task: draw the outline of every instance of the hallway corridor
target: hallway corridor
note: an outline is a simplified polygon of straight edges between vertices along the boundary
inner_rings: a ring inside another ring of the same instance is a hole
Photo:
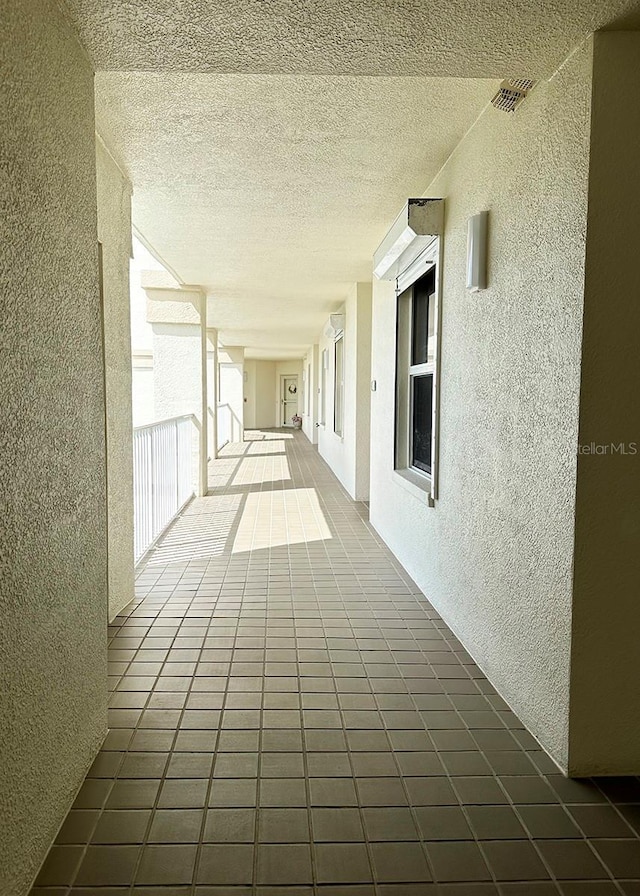
[[[365,506],[351,501],[305,437],[297,431],[247,432],[245,443],[228,445],[211,465],[209,498],[195,499],[139,569],[136,600],[110,629],[110,731],[38,878],[33,896],[251,896],[508,896],[640,894],[640,782],[634,778],[583,782],[566,780],[519,722],[368,524]]]

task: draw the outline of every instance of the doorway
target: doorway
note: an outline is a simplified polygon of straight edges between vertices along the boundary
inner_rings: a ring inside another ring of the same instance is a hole
[[[281,420],[280,422],[282,426],[293,427],[292,417],[298,414],[299,401],[298,388],[298,375],[283,375],[281,378]]]

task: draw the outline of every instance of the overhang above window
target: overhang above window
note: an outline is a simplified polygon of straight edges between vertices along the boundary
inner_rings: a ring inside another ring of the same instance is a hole
[[[444,222],[444,200],[432,198],[411,198],[407,202],[379,247],[374,254],[374,274],[379,280],[395,280],[427,250],[443,232]]]

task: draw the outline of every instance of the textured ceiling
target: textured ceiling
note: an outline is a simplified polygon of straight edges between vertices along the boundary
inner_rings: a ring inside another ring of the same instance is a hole
[[[134,186],[133,223],[183,281],[207,288],[211,324],[222,328],[229,343],[270,349],[270,355],[308,345],[354,281],[371,279],[371,256],[408,195],[420,195],[494,92],[496,82],[449,79],[101,73],[96,76],[96,105],[99,131],[129,171]]]
[[[439,0],[218,0],[64,0],[97,70],[251,73],[410,75],[469,77],[536,77],[549,75],[588,33],[604,26],[639,27],[638,0]]]
[[[371,255],[408,195],[420,195],[494,92],[497,77],[548,77],[588,33],[601,27],[640,27],[639,0],[325,0],[64,0],[95,66],[98,129],[129,172],[134,186],[134,224],[182,280],[207,287],[212,322],[220,327],[230,343],[249,345],[255,353],[291,353],[306,345],[355,280],[371,278]]]

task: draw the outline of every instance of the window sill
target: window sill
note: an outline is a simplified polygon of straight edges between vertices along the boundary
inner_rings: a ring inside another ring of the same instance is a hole
[[[434,508],[435,504],[431,494],[432,482],[431,476],[423,476],[407,468],[406,469],[394,470],[393,475],[394,481],[415,497],[430,506]]]

